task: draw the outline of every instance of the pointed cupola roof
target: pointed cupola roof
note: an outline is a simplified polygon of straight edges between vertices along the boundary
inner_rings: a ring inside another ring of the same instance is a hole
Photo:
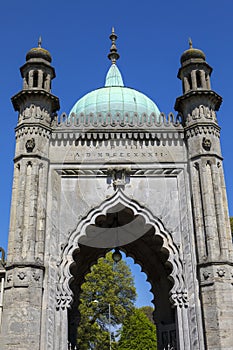
[[[112,64],[106,76],[105,83],[105,87],[116,86],[121,86],[123,87],[124,85],[121,73],[116,64]]]

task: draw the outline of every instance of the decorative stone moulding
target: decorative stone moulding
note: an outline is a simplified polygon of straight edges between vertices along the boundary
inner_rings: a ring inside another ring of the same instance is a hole
[[[107,184],[112,184],[114,188],[114,190],[120,189],[124,190],[126,185],[130,183],[130,169],[120,168],[109,168],[107,171]]]
[[[191,127],[187,129],[186,133],[186,137],[189,138],[194,136],[201,135],[211,134],[219,138],[220,136],[220,128],[216,125],[217,126],[213,126],[199,125],[200,126]]]
[[[30,125],[16,128],[16,139],[23,137],[26,135],[32,135],[30,136],[37,135],[42,136],[48,139],[50,138],[51,131],[45,127],[38,126],[34,125],[32,126]]]
[[[90,140],[96,141],[114,140],[123,142],[127,140],[136,140],[148,142],[150,141],[159,146],[162,141],[164,146],[168,143],[175,142],[173,143],[183,142],[184,136],[183,132],[180,131],[178,132],[174,130],[155,132],[151,130],[145,130],[141,132],[126,131],[122,132],[120,130],[113,132],[108,131],[104,132],[99,130],[91,131],[88,130],[80,132],[73,130],[67,131],[68,130],[52,132],[51,139],[54,145],[55,142],[61,143],[74,142],[78,145],[79,140],[87,141]]]
[[[19,117],[19,122],[32,119],[45,120],[49,121],[51,117],[50,118],[49,105],[45,106],[30,104],[21,107]]]
[[[31,153],[35,147],[35,139],[33,138],[29,139],[26,141],[26,142],[25,146],[28,153]]]
[[[177,98],[175,106],[175,110],[180,110],[186,103],[188,98],[191,103],[193,97],[196,101],[198,97],[200,101],[203,101],[203,98],[207,98],[206,99],[210,105],[215,106],[215,110],[218,111],[220,107],[222,102],[222,98],[215,92],[211,90],[206,90],[200,89],[202,90],[193,90]]]
[[[95,115],[93,114],[87,115],[81,114],[78,116],[73,114],[69,116],[64,112],[59,118],[56,118],[56,123],[53,122],[51,138],[53,145],[56,141],[60,146],[60,142],[66,144],[68,141],[71,145],[74,140],[78,146],[79,140],[95,140],[92,142],[101,140],[118,140],[122,142],[125,140],[139,140],[147,142],[151,141],[158,143],[155,145],[159,146],[160,142],[164,142],[163,146],[165,146],[167,142],[183,142],[184,136],[184,130],[181,121],[180,116],[175,117],[171,112],[167,118],[163,113],[158,116],[151,114],[149,117],[145,114],[141,115],[135,114],[131,120],[127,119],[127,113],[123,116],[119,114],[113,116],[109,113],[106,115],[99,114]]]
[[[176,168],[170,167],[164,168],[160,168],[154,169],[156,168],[146,169],[134,169],[131,167],[126,168],[128,169],[123,169],[128,176],[133,177],[137,177],[139,176],[146,177],[150,176],[151,177],[164,175],[162,176],[177,176],[184,169],[180,168]],[[62,169],[58,169],[56,170],[59,175],[67,177],[77,177],[77,176],[81,177],[96,176],[107,177],[115,170],[117,169],[113,168],[109,168],[97,169],[98,170],[92,169],[86,169],[84,168],[80,169],[68,168],[64,168]]]
[[[226,272],[225,269],[221,268],[218,268],[217,271],[218,276],[221,277],[225,276]]]
[[[14,107],[16,111],[19,111],[22,105],[28,102],[28,98],[32,97],[36,97],[39,99],[43,98],[43,101],[48,101],[48,103],[52,102],[52,111],[57,111],[60,107],[58,98],[50,93],[45,91],[46,90],[38,89],[35,89],[31,90],[21,90],[20,92],[13,96],[11,100]]]
[[[211,147],[211,140],[207,138],[204,137],[202,143],[203,148],[207,151],[210,151]]]
[[[189,113],[185,121],[186,126],[187,125],[191,124],[196,121],[200,122],[200,120],[206,121],[209,123],[211,119],[214,123],[218,123],[217,122],[216,112],[212,109],[209,107],[205,107],[207,106],[200,105],[193,110],[191,114]]]
[[[151,115],[134,113],[133,117],[126,113],[124,114],[118,113],[114,115],[110,113],[102,114],[103,113],[90,114],[86,115],[82,113],[79,115],[72,113],[69,117],[66,113],[62,113],[60,117],[56,117],[56,125],[53,127],[58,128],[77,127],[81,129],[86,128],[95,129],[100,127],[109,129],[110,128],[134,128],[136,129],[152,127],[158,128],[159,127],[168,127],[172,126],[176,128],[182,127],[180,114],[175,117],[173,113],[169,113],[167,117],[162,113],[158,116],[153,113]]]
[[[22,267],[23,266],[19,266],[14,269],[10,269],[7,273],[6,279],[6,283],[5,287],[6,289],[14,287],[28,287],[32,285],[42,286],[43,278],[43,269],[26,266]]]
[[[216,281],[227,281],[225,280],[231,281],[232,277],[233,277],[232,270],[232,264],[228,265],[228,263],[217,263],[211,266],[212,265],[207,263],[205,264],[200,265],[201,271],[201,285],[203,286],[207,286],[212,285],[216,283]]]

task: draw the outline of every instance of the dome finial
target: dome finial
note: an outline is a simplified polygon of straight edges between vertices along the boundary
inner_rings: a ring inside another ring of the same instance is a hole
[[[186,61],[193,60],[199,60],[196,62],[200,62],[200,60],[205,61],[205,56],[204,52],[199,49],[193,48],[193,45],[192,40],[193,39],[189,38],[189,49],[188,49],[181,55],[181,59],[180,59],[182,66]]]
[[[192,49],[193,47],[192,39],[190,37],[189,39],[189,49]]]
[[[110,36],[110,38],[112,42],[112,44],[110,50],[110,54],[109,52],[108,57],[112,62],[112,64],[115,64],[116,62],[116,60],[118,60],[120,56],[118,52],[117,51],[116,43],[115,43],[117,39],[117,35],[115,34],[114,27],[112,27],[112,32]]]
[[[41,48],[42,42],[42,37],[40,36],[38,40],[38,47]]]

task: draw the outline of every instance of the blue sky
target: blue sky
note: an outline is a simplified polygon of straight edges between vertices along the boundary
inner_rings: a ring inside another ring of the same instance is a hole
[[[152,0],[137,1],[133,0],[120,0],[111,2],[106,0],[69,0],[65,1],[57,0],[23,1],[10,0],[0,2],[0,41],[1,45],[0,72],[0,94],[1,116],[0,159],[1,165],[0,188],[0,203],[1,221],[0,244],[6,249],[8,231],[14,149],[14,130],[17,120],[17,114],[13,109],[10,98],[23,87],[18,67],[24,64],[27,51],[31,48],[37,46],[38,36],[42,36],[42,46],[51,52],[57,76],[53,83],[52,92],[60,98],[61,112],[68,112],[76,101],[88,91],[103,86],[105,76],[110,64],[107,58],[110,42],[108,37],[113,25],[118,36],[117,46],[121,57],[118,64],[123,76],[125,85],[143,92],[155,101],[161,111],[168,113],[173,110],[175,100],[181,93],[181,83],[176,77],[180,64],[179,60],[182,52],[188,48],[188,37],[192,38],[194,47],[200,48],[205,52],[207,61],[214,69],[212,76],[212,88],[223,97],[223,104],[218,114],[219,123],[222,129],[221,139],[230,212],[233,216],[232,159],[232,139],[233,115],[232,111],[233,93],[233,0],[162,1]]]

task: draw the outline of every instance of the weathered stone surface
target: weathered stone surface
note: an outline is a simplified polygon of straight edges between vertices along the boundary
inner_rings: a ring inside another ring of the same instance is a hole
[[[216,112],[222,99],[210,89],[210,68],[204,59],[204,55],[191,50],[190,55],[184,54],[179,76],[183,81],[184,94],[178,98],[175,107],[181,116],[176,119],[171,113],[168,117],[134,116],[134,122],[129,122],[126,116],[108,114],[108,117],[91,115],[69,116],[63,114],[60,120],[54,113],[59,107],[59,100],[50,93],[50,80],[55,76],[46,55],[41,58],[39,49],[37,58],[30,59],[22,68],[24,79],[24,89],[12,99],[15,109],[19,111],[19,118],[16,130],[16,149],[7,265],[6,270],[2,325],[0,340],[0,348],[4,350],[67,350],[67,341],[75,346],[80,287],[86,274],[98,258],[114,247],[119,247],[135,260],[147,275],[154,298],[159,350],[168,348],[168,343],[180,350],[231,350],[233,342],[232,323],[233,277],[232,241],[229,227],[227,203]],[[193,51],[199,58],[189,59]],[[33,84],[34,78],[38,85],[35,90]]]

